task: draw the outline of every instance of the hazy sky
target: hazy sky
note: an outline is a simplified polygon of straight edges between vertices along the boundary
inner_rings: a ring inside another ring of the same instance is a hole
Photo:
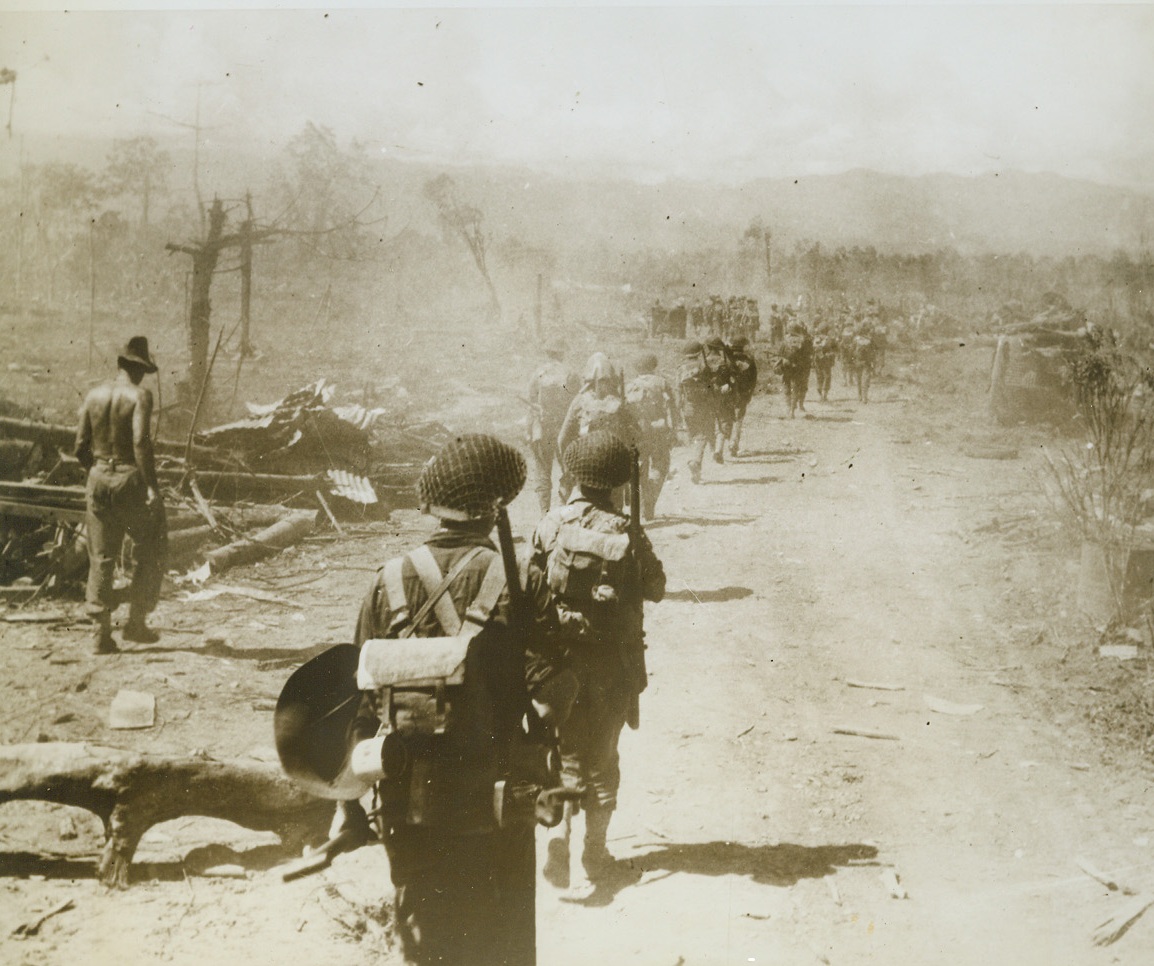
[[[963,174],[1016,169],[1154,186],[1154,6],[850,6],[422,9],[317,11],[49,13],[1,11],[10,0],[0,0],[0,66],[18,71],[13,123],[16,134],[69,133],[124,137],[145,130],[170,136],[182,130],[157,115],[191,121],[199,82],[206,138],[273,151],[309,120],[332,127],[343,140],[354,136],[393,156],[456,161],[495,161],[654,178],[686,177],[722,180],[835,172],[858,167],[913,174],[943,170]],[[8,88],[0,87],[0,120],[6,120]]]

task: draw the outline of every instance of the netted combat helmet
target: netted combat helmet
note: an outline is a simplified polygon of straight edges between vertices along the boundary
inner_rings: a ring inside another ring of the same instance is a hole
[[[583,376],[585,383],[590,384],[600,381],[605,381],[615,383],[618,379],[618,374],[615,368],[606,355],[601,352],[594,352],[587,362]]]
[[[692,340],[686,342],[682,348],[682,355],[687,357],[699,355],[703,350],[701,343],[697,341]]]
[[[655,353],[644,353],[637,358],[635,365],[638,372],[644,374],[652,373],[656,371],[658,364],[658,359]]]
[[[465,434],[451,441],[426,463],[418,479],[417,488],[422,511],[444,519],[459,520],[482,519],[499,505],[508,504],[520,491],[524,485],[527,473],[525,460],[517,450],[493,436],[485,434]]]
[[[564,466],[580,485],[588,488],[606,490],[621,486],[629,480],[632,466],[633,452],[622,440],[608,431],[596,430],[573,441],[564,452]]]
[[[743,350],[748,347],[749,341],[747,337],[743,336],[736,336],[730,343],[731,348],[738,350]]]

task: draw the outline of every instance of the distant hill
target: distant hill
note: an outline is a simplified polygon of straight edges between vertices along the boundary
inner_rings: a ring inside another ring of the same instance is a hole
[[[1069,179],[1055,175],[1008,172],[970,177],[950,175],[898,176],[863,170],[814,177],[761,179],[734,186],[683,181],[643,184],[623,179],[563,177],[515,167],[435,165],[425,161],[375,160],[391,230],[405,228],[436,232],[432,211],[420,191],[427,179],[446,171],[460,183],[463,196],[484,210],[489,231],[560,252],[588,246],[626,251],[691,249],[735,242],[755,216],[770,226],[777,247],[808,239],[829,248],[872,245],[880,251],[919,253],[950,246],[965,254],[1026,252],[1041,257],[1148,250],[1154,242],[1154,195],[1137,190]],[[250,186],[258,196],[274,169],[274,161],[209,141],[202,145],[201,184],[205,195],[239,196]],[[94,167],[101,166],[111,144],[77,139],[31,142],[24,151],[27,160],[71,160]],[[191,184],[191,153],[187,137],[164,142],[174,159],[173,187]],[[13,172],[14,145],[5,147],[1,175]]]

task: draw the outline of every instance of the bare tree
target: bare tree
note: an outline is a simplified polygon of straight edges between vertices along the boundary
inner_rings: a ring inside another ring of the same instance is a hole
[[[189,352],[189,393],[197,393],[207,378],[208,347],[210,332],[211,306],[210,294],[212,279],[220,253],[227,245],[236,243],[236,239],[228,239],[223,234],[226,216],[222,203],[217,197],[209,210],[207,235],[201,242],[182,245],[168,243],[167,250],[180,252],[190,255],[193,261],[193,272],[189,310],[188,346]]]
[[[462,201],[458,194],[455,182],[447,175],[443,174],[425,184],[424,193],[437,209],[438,219],[445,233],[459,236],[465,243],[486,285],[490,300],[489,321],[501,320],[502,312],[501,303],[487,266],[486,253],[488,238],[483,229],[483,213],[476,207]]]

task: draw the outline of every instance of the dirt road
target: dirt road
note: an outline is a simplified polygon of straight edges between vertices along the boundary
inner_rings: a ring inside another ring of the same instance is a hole
[[[1092,947],[1092,929],[1125,900],[1082,874],[1073,862],[1079,855],[1133,878],[1150,865],[1149,785],[1132,786],[1094,761],[1093,750],[1043,716],[1047,705],[1028,700],[1031,656],[1020,649],[1046,621],[1029,554],[972,537],[976,523],[1034,505],[1029,462],[968,459],[953,445],[917,435],[916,410],[888,394],[864,408],[836,388],[831,403],[810,402],[811,420],[781,420],[779,402],[765,400],[747,434],[749,453],[721,468],[707,463],[706,484],[694,488],[685,476],[668,493],[651,536],[671,576],[669,598],[649,612],[652,682],[643,704],[644,729],[623,740],[625,781],[612,846],[639,879],[574,909],[543,888],[542,963],[986,963],[1042,964],[1152,961],[1154,922],[1140,922],[1115,948]],[[892,899],[882,874],[890,871],[909,898]],[[887,736],[870,738],[834,733],[839,727]]]
[[[859,406],[839,384],[830,403],[810,402],[810,419],[784,420],[779,397],[758,396],[746,429],[746,454],[719,467],[709,462],[700,487],[683,472],[667,488],[650,534],[670,576],[668,599],[648,611],[651,683],[642,703],[642,728],[622,738],[624,785],[610,844],[622,867],[616,884],[577,904],[540,883],[539,942],[541,965],[612,964],[1046,964],[1154,962],[1154,911],[1111,947],[1093,946],[1092,931],[1129,899],[1091,880],[1075,863],[1080,856],[1122,880],[1151,888],[1151,782],[1124,760],[1108,761],[1074,709],[1054,699],[1047,683],[1065,645],[1056,630],[1072,621],[1076,573],[1069,552],[1015,542],[999,521],[1040,519],[1032,439],[1024,430],[1011,438],[1019,458],[997,461],[965,455],[973,399],[927,404],[950,389],[941,364],[933,373],[880,386],[870,406]],[[5,860],[2,934],[71,897],[76,907],[47,921],[34,938],[6,942],[0,961],[26,963],[330,963],[389,962],[387,932],[375,911],[389,892],[383,849],[342,856],[325,875],[283,886],[267,868],[281,858],[264,838],[233,829],[224,839],[235,851],[191,862],[190,848],[222,842],[220,827],[192,820],[155,829],[140,846],[140,881],[126,893],[106,893],[91,878],[98,831],[83,819],[75,841],[58,840],[60,813],[45,806],[4,806],[4,851],[58,853],[58,859]],[[201,746],[215,755],[269,755],[270,721],[253,703],[276,694],[294,649],[344,640],[372,566],[429,528],[415,513],[402,513],[380,538],[307,546],[229,578],[291,596],[290,606],[224,598],[194,605],[166,599],[156,617],[168,630],[163,647],[95,662],[76,630],[6,626],[3,665],[13,703],[0,718],[2,740],[108,740],[103,713],[119,686],[155,690],[164,728],[121,738],[135,747],[184,753]],[[514,504],[514,527],[526,533],[535,522],[531,493]],[[224,860],[238,878],[201,878],[190,870]],[[209,630],[228,638],[227,658],[203,645]]]

